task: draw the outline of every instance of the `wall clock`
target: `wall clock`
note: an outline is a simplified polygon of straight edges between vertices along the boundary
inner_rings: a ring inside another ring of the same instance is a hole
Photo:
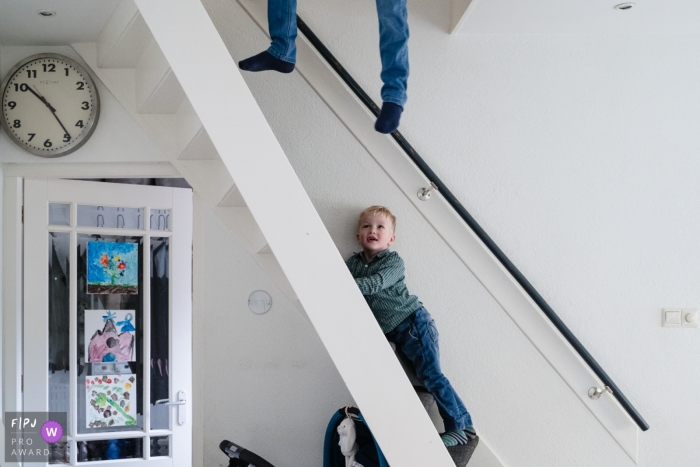
[[[98,92],[90,73],[72,59],[61,55],[48,53],[31,56],[19,62],[9,73],[2,84],[2,117],[0,123],[13,142],[32,154],[44,157],[57,157],[66,155],[78,149],[87,141],[94,131],[99,118],[100,104]]]

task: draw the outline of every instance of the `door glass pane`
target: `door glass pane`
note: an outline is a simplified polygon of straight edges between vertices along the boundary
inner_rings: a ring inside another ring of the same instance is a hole
[[[169,456],[170,436],[163,436],[161,437],[151,437],[150,456],[153,457],[158,457]]]
[[[78,277],[77,352],[80,364],[77,373],[77,430],[80,434],[89,433],[143,430],[143,396],[144,392],[143,353],[143,238],[127,236],[104,236],[93,234],[78,234],[77,239]]]
[[[70,226],[70,204],[50,203],[49,206],[49,225]]]
[[[49,411],[70,413],[70,382],[69,375],[70,353],[70,338],[69,334],[70,320],[70,298],[69,268],[70,234],[66,232],[50,232],[48,236],[49,246],[49,360]],[[68,415],[68,427],[71,426],[72,421]],[[59,458],[58,454],[52,457]]]
[[[70,464],[70,442],[58,442],[56,443],[49,444],[49,464]]]
[[[89,462],[105,460],[127,459],[134,458],[143,458],[143,438],[130,438],[126,439],[111,439],[84,441],[77,442],[78,450],[78,462]]]
[[[161,404],[155,405],[158,400],[169,399],[169,262],[169,238],[151,238],[150,256],[151,260],[151,358],[150,362],[151,376],[151,429],[169,429],[170,406]]]
[[[166,231],[170,231],[170,216],[171,212],[170,209],[151,209],[150,222],[150,230]]]
[[[78,205],[77,210],[77,225],[81,227],[125,228],[128,229],[143,229],[143,209],[139,208],[130,208],[103,206]]]

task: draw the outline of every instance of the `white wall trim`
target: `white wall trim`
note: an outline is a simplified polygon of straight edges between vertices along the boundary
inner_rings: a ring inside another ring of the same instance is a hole
[[[204,297],[197,292],[202,289],[202,283],[207,275],[202,265],[202,255],[198,254],[198,249],[203,247],[200,242],[204,227],[197,217],[201,215],[201,211],[206,205],[195,192],[193,199],[193,259],[192,263],[193,281],[192,287],[193,291],[192,337],[193,341],[192,356],[193,367],[192,372],[193,379],[192,384],[193,416],[192,467],[203,467],[204,459],[204,380],[205,370],[204,325],[205,313],[201,311],[203,307]]]
[[[632,460],[637,463],[639,428],[612,395],[606,394],[595,402],[586,395],[590,387],[603,387],[603,384],[522,288],[438,192],[427,202],[419,200],[416,195],[419,189],[429,186],[429,182],[391,137],[379,134],[373,128],[374,118],[361,102],[333,71],[303,35],[299,34],[297,41],[297,69],[308,83],[388,175],[500,305],[530,341]],[[238,1],[267,35],[266,3],[248,0]]]
[[[170,162],[140,163],[78,163],[53,162],[49,163],[6,163],[2,165],[4,177],[51,178],[142,178],[176,178],[182,176]]]
[[[3,309],[2,316],[3,324],[2,345],[3,349],[2,376],[3,418],[6,411],[20,411],[22,407],[21,378],[22,372],[22,290],[21,286],[22,270],[22,224],[23,180],[17,177],[3,177],[3,215],[2,219],[3,229],[3,275]]]

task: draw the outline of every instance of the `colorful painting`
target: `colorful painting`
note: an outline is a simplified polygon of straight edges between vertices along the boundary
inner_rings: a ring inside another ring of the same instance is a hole
[[[96,428],[118,426],[135,426],[137,422],[136,409],[136,391],[137,387],[135,375],[126,374],[124,375],[103,375],[86,377],[86,400],[87,404],[86,419],[86,428]]]
[[[85,310],[85,316],[84,337],[86,362],[126,362],[135,361],[136,345],[135,310]]]
[[[100,242],[87,242],[87,294],[138,294],[138,245],[134,243]]]

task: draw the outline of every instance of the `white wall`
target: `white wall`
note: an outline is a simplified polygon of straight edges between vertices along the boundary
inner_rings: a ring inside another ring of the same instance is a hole
[[[410,3],[412,69],[408,103],[401,130],[582,341],[653,427],[640,436],[640,466],[700,465],[694,434],[700,431],[700,407],[695,392],[700,382],[700,369],[691,358],[700,351],[699,330],[661,329],[659,311],[663,306],[697,306],[698,253],[695,242],[700,225],[691,215],[698,211],[698,116],[700,68],[696,59],[699,36],[593,36],[559,35],[448,36],[449,0]],[[441,331],[444,369],[466,401],[478,427],[507,466],[624,466],[631,462],[475,280],[296,73],[245,75],[254,93],[344,256],[353,250],[352,228],[357,211],[373,202],[389,205],[399,216],[397,249],[407,261],[409,285],[435,316]],[[223,402],[204,404],[205,461],[222,461],[213,444],[227,436],[281,465],[318,465],[322,429],[334,408],[349,402],[347,392],[305,319],[301,318],[211,215],[197,211],[198,221],[207,227],[206,240],[225,243],[221,256],[239,265],[230,278],[201,277],[212,296],[196,311],[203,314],[202,333],[211,332],[231,355],[222,355],[214,340],[202,340],[205,361],[202,382],[217,378],[222,384],[202,387]],[[372,3],[313,1],[302,2],[299,12],[370,94],[379,101],[376,19]],[[118,120],[112,126],[101,121],[90,144],[60,161],[161,160],[150,143],[112,98],[102,91],[104,117]],[[265,48],[268,40],[232,0],[203,1],[237,61]],[[275,306],[268,316],[254,317],[245,313],[245,297],[256,287],[272,292]],[[36,48],[1,47],[0,75]],[[17,152],[9,140],[0,134],[0,159],[4,162],[44,162]],[[259,381],[289,382],[288,388],[267,388],[264,394],[240,380],[249,374]],[[246,331],[267,331],[259,336],[227,341],[226,320]],[[202,261],[219,261],[214,249],[202,251]],[[274,430],[275,436],[259,436],[263,427]],[[301,460],[287,458],[291,451],[308,457]],[[225,406],[227,397],[236,397],[237,405]],[[74,57],[69,47],[58,50]]]
[[[700,115],[698,35],[493,35],[448,37],[449,1],[409,2],[412,74],[409,83],[409,103],[400,129],[602,365],[652,427],[640,436],[640,466],[700,465],[700,452],[693,441],[700,428],[700,404],[695,393],[700,384],[700,369],[693,361],[700,348],[699,329],[664,329],[659,325],[662,306],[698,307],[698,251],[696,244],[700,223],[692,216],[700,209],[697,182],[700,141],[695,127]],[[265,73],[245,77],[344,256],[353,249],[352,226],[357,211],[372,203],[388,204],[400,217],[396,249],[406,258],[409,285],[436,317],[442,336],[444,368],[473,411],[476,423],[507,466],[630,465],[629,460],[462,265],[299,77]],[[376,18],[372,3],[325,1],[302,2],[299,13],[371,95],[379,102]],[[267,40],[237,4],[228,0],[205,0],[205,5],[237,61],[267,48]]]
[[[195,410],[203,419],[203,464],[195,457],[194,465],[220,465],[226,459],[217,447],[223,439],[228,439],[264,457],[274,465],[288,465],[311,466],[322,465],[322,447],[326,426],[335,410],[353,401],[321,342],[310,324],[261,269],[239,241],[199,198],[195,196],[194,268],[195,322],[195,389]],[[247,307],[248,296],[255,290],[265,290],[272,296],[272,308],[265,315],[255,315]]]

